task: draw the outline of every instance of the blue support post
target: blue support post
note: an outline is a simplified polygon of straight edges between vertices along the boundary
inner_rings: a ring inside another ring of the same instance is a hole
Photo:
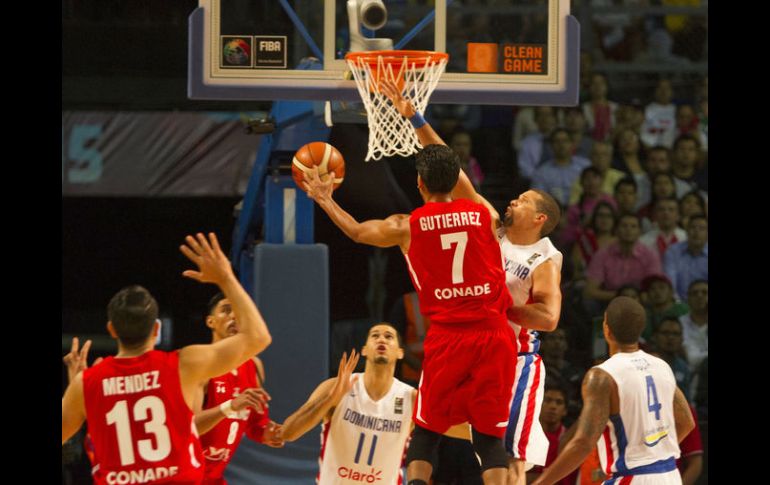
[[[286,243],[313,244],[313,201],[309,199],[304,191],[297,188],[292,178],[288,176],[267,176],[265,183],[265,242],[275,244]]]

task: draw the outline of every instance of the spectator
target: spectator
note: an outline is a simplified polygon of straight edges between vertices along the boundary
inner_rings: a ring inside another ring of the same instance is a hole
[[[550,144],[546,141],[556,127],[556,116],[552,107],[545,106],[535,107],[535,119],[538,129],[537,133],[532,133],[526,136],[521,142],[521,148],[518,152],[517,162],[520,176],[525,178],[531,180],[536,170],[542,162],[553,157],[553,153]]]
[[[650,203],[642,207],[637,213],[642,221],[643,232],[647,232],[658,226],[655,213],[655,207],[656,201],[664,199],[672,199],[677,206],[676,212],[678,223],[679,206],[675,197],[676,193],[675,185],[673,177],[670,173],[658,173],[652,176],[651,199]]]
[[[601,192],[601,175],[598,170],[590,166],[584,169],[581,173],[580,181],[583,188],[582,194],[578,202],[568,207],[566,216],[567,220],[566,226],[562,234],[562,240],[564,244],[569,245],[575,242],[584,227],[587,227],[594,209],[599,202],[605,202],[615,207],[615,202],[613,198]]]
[[[572,139],[573,147],[573,154],[586,158],[590,158],[593,141],[587,134],[585,115],[580,107],[574,107],[565,109],[564,120],[564,125]]]
[[[632,214],[624,214],[619,217],[617,232],[618,241],[597,252],[589,265],[586,273],[587,281],[584,291],[584,298],[603,302],[607,302],[616,296],[616,290],[626,284],[640,284],[645,277],[661,272],[660,261],[655,253],[638,241],[640,234],[639,218]]]
[[[614,188],[618,181],[625,177],[624,173],[611,167],[613,148],[611,144],[607,142],[594,142],[591,149],[590,156],[591,166],[597,169],[602,178],[600,190],[607,195],[613,195]],[[578,179],[572,186],[570,194],[569,204],[574,204],[578,202],[582,193],[582,187]]]
[[[606,202],[599,202],[595,206],[587,226],[581,230],[576,242],[572,249],[571,256],[574,268],[573,280],[581,280],[585,278],[585,270],[593,257],[600,249],[604,248],[617,241],[614,233],[617,218],[614,204],[610,204]]]
[[[692,371],[696,372],[700,364],[708,355],[708,282],[704,280],[695,280],[689,285],[687,299],[687,303],[689,308],[689,312],[680,318],[683,328],[683,343],[687,356],[688,362]]]
[[[680,225],[686,230],[689,224],[691,217],[698,215],[707,216],[707,206],[706,201],[699,191],[695,190],[687,193],[679,199]]]
[[[579,396],[581,383],[584,372],[566,359],[569,346],[566,329],[559,327],[551,332],[542,332],[540,351],[548,378],[560,381],[564,384],[567,392],[567,413],[573,421],[579,412],[580,405],[575,396]]]
[[[665,317],[654,331],[652,337],[652,341],[659,357],[669,364],[674,374],[677,385],[689,400],[689,393],[691,378],[691,374],[689,366],[683,356],[684,352],[682,346],[682,326],[678,319],[674,317]]]
[[[590,165],[590,161],[582,157],[572,155],[572,141],[566,129],[558,128],[552,132],[550,140],[554,155],[553,159],[542,164],[534,173],[532,177],[532,188],[543,190],[549,193],[563,206],[567,205],[572,184],[578,179],[582,170]]]
[[[676,106],[672,103],[673,93],[672,82],[668,79],[660,79],[657,84],[654,93],[654,101],[649,104],[645,107],[645,119],[641,133],[641,140],[646,147],[651,147],[660,145],[664,145],[670,149],[672,139],[666,143],[663,141],[667,139],[667,133],[672,133],[674,129],[676,117]]]
[[[678,202],[673,198],[659,198],[655,204],[655,226],[640,237],[640,241],[658,254],[662,265],[664,255],[667,248],[673,244],[687,240],[687,232],[677,226],[679,219],[679,209]],[[658,177],[665,180],[667,175],[659,173]]]
[[[638,192],[637,191],[637,184],[633,177],[626,176],[615,185],[614,196],[616,202],[619,215],[623,215],[627,214],[636,215],[637,209]]]
[[[677,197],[679,198],[688,192],[696,189],[708,193],[708,175],[707,170],[699,168],[699,164],[701,155],[699,140],[694,136],[690,134],[682,134],[674,141],[672,170],[677,188]]]
[[[663,274],[659,274],[649,276],[643,280],[641,286],[642,295],[642,300],[645,304],[647,316],[647,324],[641,336],[648,341],[654,330],[665,318],[678,318],[687,313],[688,309],[687,305],[681,302],[675,300],[671,283],[669,279]]]
[[[460,162],[461,168],[468,176],[476,189],[479,190],[483,181],[485,176],[483,171],[476,158],[472,155],[473,149],[472,141],[470,133],[459,127],[452,133],[450,140],[450,146],[460,158]]]
[[[567,430],[564,424],[564,420],[567,415],[568,391],[555,379],[547,378],[544,389],[543,403],[539,419],[549,443],[547,458],[544,466],[534,466],[527,474],[527,481],[530,482],[542,473],[543,468],[548,466],[555,460],[558,453],[559,445]],[[574,485],[577,473],[576,471],[556,483],[556,485]]]
[[[687,241],[677,243],[669,247],[664,256],[664,270],[673,283],[677,296],[683,300],[687,297],[688,288],[693,281],[701,279],[708,282],[708,221],[705,216],[697,215],[691,218],[687,228]]]
[[[589,88],[589,101],[583,103],[582,107],[591,137],[594,141],[604,141],[610,138],[615,122],[615,113],[618,107],[618,104],[608,99],[608,83],[605,75],[594,71],[591,76],[591,80]]]

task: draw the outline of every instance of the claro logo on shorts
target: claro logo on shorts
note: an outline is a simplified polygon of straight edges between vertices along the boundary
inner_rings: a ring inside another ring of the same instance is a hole
[[[342,466],[338,468],[338,475],[343,478],[364,483],[374,483],[381,480],[382,470],[376,470],[372,468],[369,473],[364,472],[360,472],[356,470]]]

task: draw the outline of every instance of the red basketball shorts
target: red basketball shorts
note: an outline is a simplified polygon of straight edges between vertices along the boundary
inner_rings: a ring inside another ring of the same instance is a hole
[[[483,322],[472,324],[457,324],[457,327],[433,323],[430,327],[424,342],[424,362],[413,418],[416,424],[437,433],[443,433],[453,425],[468,422],[479,432],[498,437],[504,436],[508,423],[516,367],[515,365],[518,346],[514,332],[503,318],[502,322]]]

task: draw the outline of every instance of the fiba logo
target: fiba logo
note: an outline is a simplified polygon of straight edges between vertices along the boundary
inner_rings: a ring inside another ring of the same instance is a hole
[[[251,47],[248,41],[241,38],[233,38],[223,44],[223,59],[225,64],[231,66],[250,66]]]

